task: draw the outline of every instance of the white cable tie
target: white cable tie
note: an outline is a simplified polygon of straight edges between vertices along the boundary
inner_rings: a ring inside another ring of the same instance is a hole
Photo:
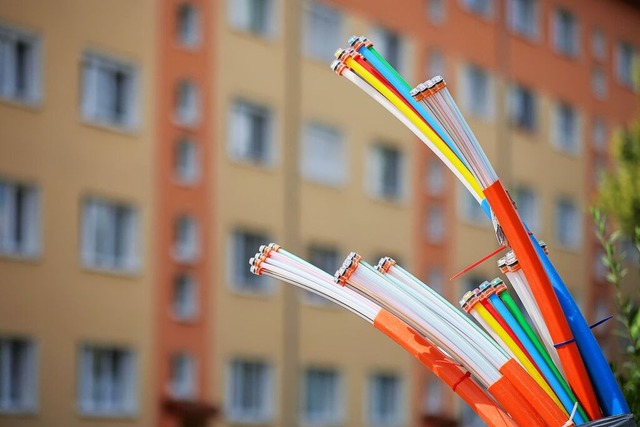
[[[578,407],[578,403],[577,400],[574,404],[572,411],[568,420],[561,426],[564,427],[568,427],[574,425],[573,419]]]

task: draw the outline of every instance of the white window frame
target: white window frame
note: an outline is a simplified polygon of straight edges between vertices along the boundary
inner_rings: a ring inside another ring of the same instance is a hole
[[[173,282],[172,305],[172,312],[174,317],[180,321],[193,321],[199,316],[199,287],[197,281],[194,276],[184,273],[176,276]]]
[[[425,5],[426,13],[430,23],[438,26],[442,25],[446,22],[447,16],[447,12],[446,8],[447,4],[447,0],[425,0]]]
[[[511,31],[530,40],[538,40],[540,33],[540,11],[539,13],[540,7],[539,0],[508,0],[508,21]],[[525,21],[521,20],[529,13],[532,15],[528,17],[532,22]],[[526,10],[527,7],[532,7],[531,11]]]
[[[301,176],[308,181],[333,187],[340,187],[345,185],[348,179],[348,159],[347,146],[343,135],[339,129],[331,126],[315,122],[310,122],[304,125],[302,132],[299,168]]]
[[[371,375],[368,380],[367,395],[367,421],[369,425],[377,427],[397,427],[403,424],[404,420],[405,404],[403,403],[404,391],[404,382],[401,376],[396,373],[391,373],[380,372]],[[379,384],[376,384],[378,380],[383,377],[392,377],[396,382],[397,392],[396,400],[397,408],[396,412],[393,416],[385,418],[381,418],[379,408],[376,408],[376,404],[379,400],[376,395],[379,391]]]
[[[606,99],[608,94],[607,77],[604,68],[596,66],[592,68],[591,73],[591,90],[595,98],[602,101]]]
[[[563,102],[559,102],[554,106],[552,123],[553,141],[554,145],[558,150],[571,155],[578,155],[582,149],[582,120],[579,111],[573,106]],[[562,123],[567,120],[573,123],[573,129],[568,129],[567,124],[571,126],[571,123]],[[566,134],[567,131],[572,134]]]
[[[134,131],[138,125],[139,112],[138,91],[138,74],[136,66],[131,62],[109,55],[92,51],[86,51],[82,58],[82,91],[81,112],[83,120],[90,123],[126,131]],[[109,97],[114,93],[113,82],[105,79],[112,79],[114,73],[120,73],[125,76],[124,87],[123,111],[121,120],[114,118],[109,106],[105,108],[103,104],[109,104],[112,100],[103,96],[107,93]]]
[[[267,233],[240,228],[233,230],[230,236],[228,255],[228,282],[234,291],[246,294],[261,295],[268,295],[274,292],[274,280],[264,275],[258,276],[250,272],[249,259],[257,253],[260,245],[270,243]],[[255,238],[257,244],[252,247],[245,247],[247,238],[251,239]]]
[[[197,126],[201,119],[201,102],[202,102],[200,89],[194,81],[188,80],[182,80],[177,83],[175,95],[175,120],[178,125],[191,128]]]
[[[558,246],[567,250],[578,250],[582,242],[583,224],[581,211],[578,204],[574,200],[567,198],[560,198],[555,201],[554,224],[554,236],[558,244]],[[575,217],[569,225],[572,228],[566,236],[570,236],[568,241],[563,236],[564,231],[560,231],[560,227],[565,224],[560,224],[563,220],[560,216],[566,213],[560,212],[563,208],[562,204],[563,204],[573,210]]]
[[[200,47],[202,36],[202,22],[199,8],[195,4],[188,2],[182,2],[176,9],[176,39],[181,46],[191,49],[194,49]]]
[[[275,391],[273,368],[266,360],[235,358],[230,361],[227,370],[227,380],[225,406],[225,415],[230,422],[252,424],[267,423],[273,419],[275,403],[274,391]],[[257,394],[252,397],[258,400],[256,407],[247,412],[246,408],[242,408],[238,400],[238,395],[243,395],[242,390],[237,390],[238,384],[242,382],[245,378],[238,378],[239,372],[241,365],[259,365],[264,372],[257,374],[263,377],[255,388]]]
[[[607,55],[607,42],[606,37],[603,32],[601,28],[594,28],[591,35],[591,48],[592,56],[598,61],[602,62],[606,61]]]
[[[615,52],[615,71],[616,79],[621,85],[634,90],[634,80],[636,77],[634,73],[636,72],[638,63],[638,55],[637,48],[629,42],[624,41],[620,41],[616,43]],[[630,54],[631,58],[625,58]]]
[[[0,379],[0,414],[28,414],[35,413],[37,409],[38,362],[38,351],[36,343],[32,340],[28,338],[15,336],[0,336]],[[16,380],[21,384],[17,385],[13,383],[15,372],[11,372],[11,368],[14,363],[13,359],[16,345],[22,347],[22,354],[17,355],[23,360],[19,361],[24,369],[22,377]],[[8,397],[14,392],[13,388],[17,386],[21,388],[22,392],[17,402]]]
[[[437,204],[431,204],[426,212],[425,233],[428,242],[432,244],[441,244],[444,240],[446,233],[446,228],[445,211],[443,207]]]
[[[242,99],[237,99],[232,103],[229,113],[229,117],[227,141],[227,151],[230,159],[237,162],[256,166],[272,168],[276,163],[275,130],[275,115],[271,108],[265,105]]]
[[[199,181],[201,172],[200,163],[200,148],[196,141],[189,139],[182,139],[177,142],[175,148],[175,175],[178,182],[184,185],[193,185]]]
[[[442,195],[446,188],[447,184],[445,174],[445,167],[441,160],[436,157],[432,157],[427,162],[425,169],[425,187],[428,194],[432,196],[438,196]]]
[[[331,61],[336,48],[344,37],[344,20],[340,9],[327,5],[316,0],[304,1],[304,17],[306,25],[303,29],[303,51],[309,57],[324,62]]]
[[[81,257],[84,267],[96,270],[124,273],[134,273],[140,268],[139,249],[140,229],[138,221],[138,213],[136,208],[132,205],[93,196],[84,199],[82,205],[82,228]],[[100,231],[99,227],[105,227],[104,235],[114,236],[113,238],[104,242],[106,253],[100,254],[97,245],[97,235]],[[123,254],[118,258],[115,252],[118,245],[122,245]],[[122,215],[121,222],[118,224],[118,215]],[[125,240],[121,243],[117,242],[118,237]]]
[[[231,28],[251,35],[257,37],[268,39],[275,37],[276,27],[276,12],[277,2],[274,0],[227,0],[228,22]],[[255,4],[261,1],[265,3],[264,22],[261,28],[255,28],[252,22],[251,11]]]
[[[531,89],[517,84],[515,84],[510,87],[509,94],[509,120],[513,126],[524,131],[532,133],[536,132],[538,128],[538,102],[536,93]],[[526,106],[524,101],[528,95],[532,103],[531,108],[531,116],[530,123],[527,123],[527,118],[525,110]]]
[[[175,235],[174,256],[179,262],[188,263],[193,263],[199,260],[201,243],[200,226],[199,222],[196,217],[188,214],[184,214],[176,218],[175,225]]]
[[[170,360],[170,369],[169,392],[174,399],[181,400],[192,400],[197,396],[198,390],[198,373],[197,369],[198,367],[196,359],[193,355],[184,352],[180,352],[173,355]]]
[[[136,415],[138,408],[138,376],[137,355],[132,349],[125,347],[102,345],[85,344],[79,347],[78,356],[79,360],[77,406],[79,413],[83,415],[99,417],[132,417]],[[114,387],[122,387],[120,401],[96,401],[91,395],[99,388],[101,393],[109,394],[114,392]],[[110,377],[114,372],[113,357],[122,357],[122,384],[117,384],[117,379]],[[94,378],[93,374],[97,356],[101,359],[100,363],[104,367],[103,378]]]
[[[580,24],[577,15],[573,12],[567,9],[561,8],[556,8],[552,13],[552,18],[550,27],[552,32],[551,39],[555,52],[569,58],[577,58],[580,54]],[[563,14],[564,14],[571,19],[570,27],[566,29],[561,28],[563,22],[561,19]],[[567,38],[565,32],[569,32],[570,33]]]
[[[606,153],[607,150],[608,140],[609,137],[606,123],[603,118],[599,117],[595,117],[592,122],[592,136],[593,146],[596,151],[600,153]]]
[[[365,170],[365,188],[368,194],[375,199],[398,203],[406,201],[409,194],[409,165],[404,151],[399,145],[383,142],[378,142],[368,146]],[[391,152],[397,153],[398,166],[397,166],[396,187],[390,190],[385,187],[392,188],[385,181],[385,169],[389,166],[384,163],[390,160],[384,155]]]
[[[27,258],[35,258],[40,254],[41,238],[41,213],[40,190],[35,186],[0,178],[0,255]],[[16,237],[17,227],[21,228],[19,232],[21,236],[20,242]],[[18,211],[22,212],[22,218],[17,218]],[[19,203],[19,194],[22,194],[22,199]],[[19,208],[18,203],[22,204]]]
[[[342,383],[342,379],[340,373],[337,369],[330,368],[310,367],[304,370],[302,381],[301,404],[301,416],[303,425],[308,426],[334,426],[339,425],[343,422],[344,414]],[[324,399],[321,403],[325,406],[316,413],[310,411],[309,404],[309,398],[317,402]],[[320,391],[311,392],[310,387],[315,379],[315,384],[321,387]],[[331,384],[327,384],[326,380],[329,376]],[[317,378],[318,377],[326,376],[324,378]],[[314,374],[316,378],[311,378]]]
[[[477,66],[473,64],[466,64],[461,67],[460,91],[464,110],[470,115],[485,121],[491,121],[495,116],[496,103],[495,96],[495,82],[493,78],[486,69]]]
[[[0,70],[0,99],[22,104],[27,105],[35,105],[39,103],[42,95],[41,90],[42,71],[41,44],[40,38],[33,32],[7,24],[0,23],[0,63],[4,68]],[[19,43],[23,43],[29,47],[30,51],[27,55],[25,67],[25,88],[23,94],[18,94],[16,86],[17,84],[15,50],[15,46]]]

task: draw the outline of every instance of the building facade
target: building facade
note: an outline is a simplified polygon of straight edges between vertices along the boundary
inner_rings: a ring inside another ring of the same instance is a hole
[[[584,0],[414,0],[395,5],[385,1],[275,0],[170,0],[92,4],[70,0],[43,5],[1,0],[0,15],[0,426],[98,425],[136,426],[343,425],[348,426],[475,425],[474,415],[400,348],[355,316],[296,288],[250,274],[248,260],[262,244],[274,241],[332,273],[351,250],[371,263],[389,255],[455,303],[466,290],[498,275],[492,259],[453,281],[447,279],[497,247],[492,229],[473,200],[434,155],[378,105],[328,68],[334,53],[352,34],[367,34],[381,53],[413,84],[441,73],[528,224],[549,245],[551,257],[590,321],[604,317],[611,308],[587,211],[608,160],[608,142],[615,129],[638,114],[632,76],[640,40],[640,11],[633,2]]]

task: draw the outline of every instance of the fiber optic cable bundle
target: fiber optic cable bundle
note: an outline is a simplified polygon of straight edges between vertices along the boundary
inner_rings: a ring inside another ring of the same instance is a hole
[[[488,282],[463,299],[464,309],[470,312],[496,341],[505,344],[503,355],[514,356],[534,381],[565,414],[573,407],[574,419],[578,424],[607,417],[628,416],[629,408],[598,344],[577,305],[540,244],[520,218],[513,203],[450,93],[443,78],[438,76],[418,85],[413,89],[374,48],[372,42],[364,37],[351,37],[348,48],[338,50],[331,69],[363,90],[403,123],[445,163],[477,201],[492,222],[499,243],[512,251],[500,266],[509,279],[531,318],[540,338],[530,335],[534,331],[520,324],[519,318],[500,297],[505,291],[496,291]],[[424,318],[426,311],[420,311],[412,300],[405,295],[397,315],[408,323],[410,319],[402,317],[402,308],[410,311],[412,318]],[[467,354],[467,350],[449,348],[434,334],[435,345],[442,346],[453,357],[463,357],[457,351]],[[424,335],[419,324],[409,324]],[[454,327],[445,323],[444,331]],[[367,274],[366,263],[363,274]],[[348,281],[349,286],[357,286]]]

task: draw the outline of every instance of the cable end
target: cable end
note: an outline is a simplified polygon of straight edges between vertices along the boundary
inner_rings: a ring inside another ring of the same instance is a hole
[[[334,276],[334,282],[341,286],[345,286],[353,272],[355,271],[359,264],[361,260],[361,256],[354,252],[351,252],[344,261],[340,268],[336,272]]]
[[[388,273],[389,269],[393,266],[398,264],[397,263],[393,258],[387,256],[380,259],[377,265],[375,266],[376,270],[383,274]]]

